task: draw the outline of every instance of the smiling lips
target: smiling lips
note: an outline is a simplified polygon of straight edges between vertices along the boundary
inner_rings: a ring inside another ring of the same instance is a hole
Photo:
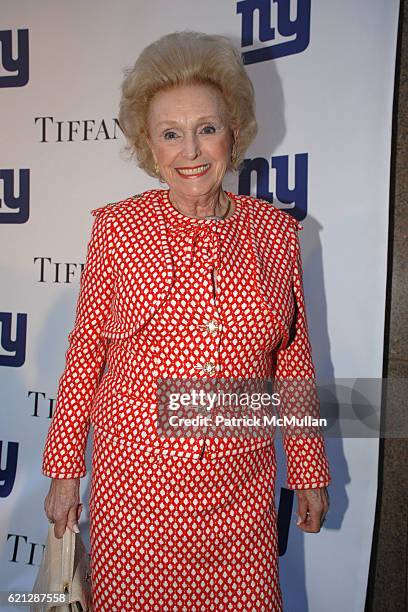
[[[178,174],[184,178],[193,178],[198,177],[203,175],[209,170],[210,166],[210,164],[206,164],[204,165],[193,167],[186,167],[176,168]]]

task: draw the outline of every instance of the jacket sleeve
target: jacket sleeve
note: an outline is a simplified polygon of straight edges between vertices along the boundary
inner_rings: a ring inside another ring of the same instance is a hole
[[[316,384],[315,369],[312,358],[312,352],[309,336],[303,286],[303,275],[301,253],[298,232],[303,227],[299,222],[297,228],[290,228],[290,235],[293,270],[292,288],[295,301],[295,312],[291,326],[289,340],[284,348],[277,350],[274,369],[275,389],[279,392],[281,403],[279,407],[279,416],[289,417],[282,429],[282,434],[287,466],[287,486],[291,489],[309,489],[327,486],[331,481],[321,428],[315,425],[316,421],[310,420],[320,418],[320,407]]]
[[[76,310],[75,324],[68,337],[68,348],[65,355],[65,368],[60,378],[54,412],[47,435],[42,459],[42,474],[52,478],[76,478],[86,476],[85,452],[90,423],[90,411],[106,359],[108,340],[102,337],[100,333],[108,316],[113,298],[115,282],[114,268],[111,255],[112,237],[110,215],[96,209],[91,213],[96,214],[87,248],[86,262],[82,272]]]

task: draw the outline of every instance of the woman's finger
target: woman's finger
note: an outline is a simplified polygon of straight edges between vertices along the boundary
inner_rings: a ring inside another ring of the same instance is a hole
[[[307,499],[304,497],[298,497],[298,508],[297,512],[298,516],[296,523],[298,526],[303,523],[307,521],[309,514],[309,505]]]
[[[65,532],[67,524],[67,516],[59,518],[59,519],[54,521],[54,533],[57,538],[62,538]]]
[[[78,518],[77,519],[78,513],[78,508],[79,504],[78,504],[71,507],[68,513],[67,524],[68,528],[69,528],[76,533],[79,533]]]

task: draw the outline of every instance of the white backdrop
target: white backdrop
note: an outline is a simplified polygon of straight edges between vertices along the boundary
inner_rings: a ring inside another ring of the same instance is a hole
[[[37,571],[48,524],[42,506],[50,482],[40,472],[42,450],[59,379],[63,369],[68,332],[72,329],[80,275],[92,222],[91,209],[160,185],[120,155],[124,140],[114,121],[117,115],[122,69],[132,64],[144,46],[165,33],[186,28],[227,35],[246,54],[248,71],[256,90],[259,135],[247,154],[248,161],[261,157],[265,173],[229,177],[224,186],[236,192],[250,188],[275,204],[289,209],[305,225],[301,235],[308,316],[315,363],[319,378],[381,378],[382,367],[389,195],[391,120],[399,0],[291,0],[208,0],[201,2],[182,0],[59,2],[52,0],[4,0],[2,7],[0,79],[1,110],[0,215],[2,252],[0,318],[1,479],[0,590],[30,590]],[[285,611],[362,611],[364,606],[377,486],[378,440],[329,439],[327,445],[332,471],[331,510],[321,534],[302,534],[291,520],[287,552],[280,558]],[[81,483],[85,503],[89,495],[89,474]],[[86,510],[80,528],[88,538]],[[284,17],[289,5],[291,23]]]

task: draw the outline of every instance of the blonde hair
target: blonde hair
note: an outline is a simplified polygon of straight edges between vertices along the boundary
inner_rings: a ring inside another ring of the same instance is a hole
[[[257,134],[257,127],[253,86],[245,70],[240,54],[226,37],[219,35],[208,35],[200,32],[182,31],[166,35],[146,47],[140,54],[132,68],[125,69],[118,121],[128,141],[125,149],[149,175],[157,177],[153,156],[147,141],[147,115],[150,102],[155,94],[159,91],[177,86],[197,83],[212,85],[221,92],[227,108],[230,130],[239,129],[239,135],[235,145],[235,159],[230,161],[229,169],[238,170],[243,160],[246,150]]]

